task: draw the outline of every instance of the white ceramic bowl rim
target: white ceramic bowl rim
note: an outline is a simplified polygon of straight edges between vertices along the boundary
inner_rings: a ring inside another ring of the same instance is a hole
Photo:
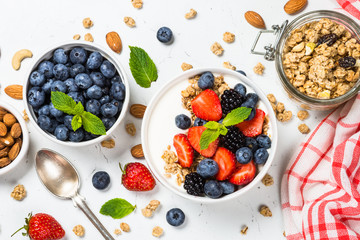
[[[1,168],[0,169],[0,175],[2,175],[11,171],[12,170],[25,158],[28,151],[29,145],[29,135],[27,127],[25,122],[21,114],[13,107],[9,104],[4,102],[0,102],[0,107],[1,107],[5,109],[9,112],[14,115],[21,127],[22,131],[22,145],[20,151],[18,155],[8,166]]]
[[[101,46],[93,43],[89,43],[85,41],[75,41],[73,40],[55,44],[47,49],[43,52],[38,57],[34,59],[32,63],[32,67],[28,70],[26,75],[25,75],[23,92],[25,108],[32,123],[35,127],[42,135],[55,142],[63,145],[70,146],[75,146],[77,147],[86,146],[100,142],[109,136],[116,128],[124,118],[127,112],[130,98],[130,89],[127,76],[125,70],[117,59],[116,55],[110,51],[105,49]],[[29,83],[28,79],[32,71],[38,66],[40,62],[46,59],[49,59],[48,55],[58,48],[73,48],[76,47],[82,47],[89,51],[98,51],[108,60],[113,63],[117,70],[125,87],[125,98],[123,103],[123,107],[119,116],[113,126],[108,130],[107,129],[107,134],[88,141],[79,142],[61,141],[51,134],[46,132],[40,128],[36,122],[33,111],[29,107],[27,99],[27,94]]]
[[[259,183],[269,169],[274,159],[277,147],[278,137],[276,118],[271,106],[266,96],[258,86],[245,76],[235,71],[221,68],[201,68],[189,70],[177,76],[162,87],[153,97],[148,106],[143,119],[142,126],[141,136],[143,149],[145,157],[151,171],[161,184],[162,184],[176,194],[188,199],[198,202],[205,203],[217,203],[222,202],[239,197]],[[272,132],[271,140],[272,140],[271,152],[267,161],[261,170],[256,176],[253,181],[235,192],[217,199],[212,199],[208,197],[199,197],[190,195],[184,192],[178,191],[172,187],[170,185],[167,181],[162,181],[162,176],[164,172],[159,173],[151,162],[159,159],[151,159],[150,151],[147,142],[147,132],[149,120],[159,98],[171,85],[179,81],[186,81],[191,77],[209,71],[215,74],[224,75],[229,75],[239,79],[239,82],[243,82],[255,91],[266,107],[270,120]]]

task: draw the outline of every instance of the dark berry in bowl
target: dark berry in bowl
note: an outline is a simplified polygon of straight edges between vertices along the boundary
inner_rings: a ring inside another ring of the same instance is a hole
[[[92,72],[90,75],[90,77],[94,84],[100,87],[104,87],[105,85],[105,78],[103,74],[99,72]]]
[[[245,72],[241,70],[237,70],[235,71],[245,76],[247,76]]]
[[[228,131],[226,135],[222,137],[221,142],[223,146],[234,153],[236,153],[237,150],[242,147],[245,146],[245,137],[241,131],[236,127],[234,126],[230,126],[232,127],[228,127]]]
[[[173,226],[179,226],[183,224],[185,220],[185,215],[183,211],[181,209],[177,208],[173,208],[168,211],[166,215],[166,219],[169,224]]]
[[[116,69],[114,65],[110,62],[108,60],[104,60],[100,67],[100,70],[103,75],[108,78],[110,78],[114,77],[116,73]]]
[[[92,183],[95,188],[99,190],[101,190],[105,189],[109,186],[110,182],[110,177],[108,173],[104,171],[99,171],[95,173],[92,178]]]
[[[32,85],[35,86],[41,87],[45,82],[45,75],[38,71],[35,71],[31,73],[29,80]]]
[[[173,34],[171,29],[167,27],[161,27],[157,32],[157,38],[160,42],[165,43],[171,43],[173,39]]]
[[[263,134],[262,134],[258,136],[257,135],[256,140],[258,144],[261,148],[269,149],[271,146],[271,140],[267,135]]]
[[[38,68],[38,72],[42,73],[47,78],[51,78],[53,77],[53,73],[54,63],[53,63],[49,61],[45,61],[40,63]]]
[[[187,192],[188,194],[196,196],[202,196],[204,193],[204,186],[205,180],[198,174],[199,173],[194,172],[187,174],[185,177],[184,188]]]
[[[214,85],[214,75],[210,72],[204,72],[200,77],[198,81],[198,86],[203,90],[212,88]]]
[[[223,193],[223,189],[221,185],[220,185],[218,181],[212,180],[210,180],[206,182],[204,186],[204,191],[206,195],[207,196],[214,199],[219,198]]]
[[[67,87],[65,82],[63,81],[57,80],[53,82],[51,86],[51,92],[57,92],[57,91],[61,92],[66,93],[68,88]]]
[[[84,130],[81,128],[80,128],[75,131],[71,130],[69,132],[69,141],[74,142],[81,142],[84,138]]]
[[[191,119],[187,116],[184,114],[180,114],[175,117],[175,123],[177,127],[184,130],[189,128],[191,125]]]
[[[123,83],[121,82],[113,82],[111,87],[110,90],[110,96],[115,99],[120,101],[125,99],[125,87]]]
[[[29,91],[27,95],[29,104],[34,108],[38,108],[42,106],[44,104],[45,100],[45,92],[41,89],[43,88],[37,87],[32,87]]]
[[[85,49],[81,47],[76,47],[72,49],[70,53],[70,61],[74,64],[85,64],[86,62],[87,57],[87,53]]]
[[[103,59],[102,55],[98,52],[94,52],[90,54],[87,60],[86,67],[89,69],[95,69],[99,68],[103,60]]]
[[[69,76],[69,71],[68,67],[64,66],[66,65],[60,64],[56,64],[53,69],[53,73],[55,78],[59,80],[66,80]]]
[[[117,114],[118,110],[118,108],[114,105],[111,103],[105,103],[105,104],[101,106],[101,113],[103,116],[108,118],[113,117]]]
[[[85,73],[81,73],[75,76],[75,84],[81,89],[88,89],[91,85],[92,87],[93,83],[91,79],[88,74]]]
[[[196,169],[196,172],[201,176],[206,179],[214,176],[218,173],[219,169],[219,167],[218,165],[214,160],[210,159],[203,159],[198,165]]]
[[[194,121],[194,126],[204,126],[207,122],[207,121],[200,118],[196,118]]]
[[[77,74],[81,73],[85,73],[85,69],[86,70],[84,66],[81,64],[75,64],[69,67],[69,73],[72,78],[74,78]]]
[[[234,90],[239,93],[242,97],[243,99],[246,95],[247,90],[246,88],[243,84],[239,83],[234,86]]]
[[[236,152],[236,158],[238,162],[242,164],[246,164],[250,162],[251,161],[253,157],[253,153],[251,149],[247,147],[240,147]]]
[[[68,62],[68,57],[64,50],[65,49],[59,48],[54,51],[53,57],[53,61],[56,63],[64,64]]]
[[[62,125],[59,125],[55,128],[54,133],[55,137],[59,140],[64,141],[68,139],[69,135],[69,130],[65,125],[61,124]]]
[[[237,108],[241,106],[243,102],[243,98],[238,92],[233,89],[228,89],[230,90],[225,90],[223,94],[221,96],[221,104],[222,110],[225,115],[231,112],[232,110]]]
[[[234,184],[231,183],[227,181],[220,181],[219,183],[223,189],[223,194],[230,194],[234,192],[235,190],[235,188]]]
[[[255,151],[254,156],[254,162],[257,164],[264,164],[267,160],[269,155],[266,149],[264,148],[259,148],[259,149]]]

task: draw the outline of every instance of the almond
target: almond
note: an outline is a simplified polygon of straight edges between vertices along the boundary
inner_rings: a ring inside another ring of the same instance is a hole
[[[8,154],[9,159],[12,161],[17,157],[20,151],[20,145],[17,143],[15,143],[11,148]]]
[[[253,11],[247,11],[244,15],[245,18],[248,23],[257,28],[265,28],[265,24],[263,18],[257,13]]]
[[[0,149],[2,149],[6,147],[7,146],[0,141]]]
[[[0,121],[4,120],[3,119],[3,117],[7,112],[5,109],[1,108],[0,109]]]
[[[10,148],[11,147],[6,147],[0,150],[0,158],[6,157],[8,155]]]
[[[10,135],[14,138],[19,138],[21,136],[22,132],[21,127],[19,123],[14,123],[16,124],[13,124],[12,128],[11,126]]]
[[[0,136],[2,136],[2,137],[6,135],[7,133],[7,126],[2,122],[0,122]]]
[[[131,148],[131,155],[135,158],[143,158],[144,156],[143,150],[142,148],[142,144],[139,144]]]
[[[146,106],[145,106],[141,104],[133,104],[130,108],[130,112],[134,117],[139,118],[143,118],[144,114],[146,110]]]
[[[4,167],[10,164],[11,162],[11,160],[7,157],[3,157],[5,158],[0,158],[0,168]]]
[[[22,91],[23,93],[23,86],[21,85],[11,85],[7,86],[4,90],[7,95],[15,99],[17,99],[22,100],[23,98]]]
[[[112,139],[108,139],[110,140],[105,140],[101,142],[101,146],[106,148],[110,148],[110,149],[115,147],[115,141]]]
[[[4,124],[8,127],[10,127],[15,123],[16,123],[17,120],[16,119],[11,113],[8,113],[4,115],[3,120]]]
[[[22,138],[17,138],[15,141],[15,143],[18,143],[21,149],[22,143]]]
[[[307,0],[289,0],[284,6],[284,11],[288,14],[295,14],[299,12],[306,6],[307,2]]]
[[[5,135],[7,136],[1,137],[0,136],[0,141],[3,145],[7,146],[11,146],[13,145],[15,141],[14,140],[10,134],[9,132]]]
[[[119,53],[121,52],[122,48],[122,42],[120,36],[115,32],[109,32],[106,36],[106,41],[108,45],[114,52]]]

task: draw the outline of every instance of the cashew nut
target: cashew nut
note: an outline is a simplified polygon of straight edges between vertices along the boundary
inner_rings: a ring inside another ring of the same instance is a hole
[[[33,55],[31,51],[27,49],[24,49],[17,51],[14,55],[12,59],[12,66],[15,70],[19,70],[21,65],[21,61],[25,58],[31,58]]]

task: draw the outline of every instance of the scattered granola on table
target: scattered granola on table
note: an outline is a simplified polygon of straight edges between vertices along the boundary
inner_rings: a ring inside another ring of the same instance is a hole
[[[263,75],[263,74],[265,67],[259,62],[253,69],[254,73],[258,74],[259,75]]]
[[[124,17],[124,22],[127,26],[131,27],[135,27],[136,25],[135,20],[133,18],[129,17]]]
[[[93,37],[91,33],[86,33],[84,36],[84,40],[86,41],[93,42],[94,41]]]
[[[115,229],[114,232],[115,235],[121,235],[122,233],[120,229]]]
[[[301,124],[298,126],[298,130],[303,134],[308,134],[310,132],[310,128],[305,124],[303,124],[305,123]]]
[[[292,112],[285,109],[285,105],[283,103],[279,102],[277,102],[276,97],[272,94],[268,94],[267,97],[270,102],[274,112],[278,121],[282,122],[286,122],[292,119]]]
[[[263,205],[262,207],[261,205],[260,211],[259,211],[261,215],[263,215],[265,217],[272,217],[272,213],[268,206]]]
[[[76,34],[73,36],[73,40],[79,40],[81,36],[79,35],[81,34]]]
[[[135,123],[129,123],[125,125],[126,132],[130,135],[133,136],[135,136],[136,132],[136,128],[134,124]]]
[[[313,98],[328,99],[339,97],[349,91],[359,79],[360,71],[360,44],[343,25],[326,18],[308,23],[292,31],[285,44],[282,59],[285,75],[293,86],[300,92]]]
[[[269,186],[273,185],[274,181],[272,176],[268,174],[266,174],[261,181],[265,186]]]
[[[84,236],[85,232],[85,230],[83,226],[81,225],[76,225],[73,229],[73,231],[75,235],[80,237]]]
[[[16,186],[15,187],[11,194],[11,197],[15,199],[16,200],[20,201],[24,199],[26,196],[26,190],[24,186],[20,184]]]
[[[121,224],[120,222],[120,229],[124,232],[130,232],[130,226],[126,223],[122,222]]]
[[[190,64],[183,62],[181,66],[182,70],[185,71],[193,68],[194,67]]]
[[[191,10],[189,12],[185,14],[185,18],[188,19],[196,18],[194,17],[197,15],[197,11],[193,9],[189,9]]]
[[[160,201],[156,200],[151,200],[150,202],[145,208],[141,210],[143,215],[143,216],[148,218],[151,217],[156,210],[159,206],[160,205]]]
[[[301,110],[297,113],[297,117],[301,120],[303,121],[304,120],[308,118],[309,116],[309,112],[305,110]]]
[[[276,103],[276,99],[274,95],[272,94],[268,94],[267,97],[270,102],[270,103],[274,103],[275,104]]]
[[[235,36],[234,34],[229,32],[225,32],[223,35],[223,38],[224,42],[231,43],[235,41]]]
[[[233,70],[236,70],[236,67],[230,64],[232,63],[229,62],[224,62],[223,65],[223,67]]]
[[[115,143],[114,139],[108,139],[110,140],[105,140],[101,142],[101,146],[107,148],[109,148],[110,149],[115,147]]]
[[[143,4],[143,1],[141,0],[131,0],[133,7],[138,9],[142,8]]]
[[[210,49],[214,54],[218,56],[222,55],[224,50],[221,45],[217,42],[216,42],[212,44],[210,48]]]
[[[82,23],[83,23],[84,28],[88,28],[87,29],[93,26],[93,21],[89,18],[84,18]]]
[[[163,229],[161,227],[157,226],[155,227],[154,227],[152,231],[152,235],[155,237],[159,237],[158,238],[163,234]]]
[[[241,230],[241,234],[243,235],[247,235],[246,234],[248,230],[248,226],[244,226]]]
[[[23,110],[23,118],[26,122],[29,121],[29,118],[27,114],[26,110]]]

